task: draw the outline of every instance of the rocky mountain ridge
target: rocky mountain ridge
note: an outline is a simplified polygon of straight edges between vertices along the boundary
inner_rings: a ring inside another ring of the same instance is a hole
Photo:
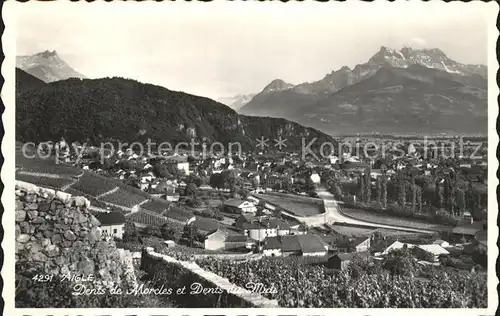
[[[32,55],[16,56],[16,67],[22,69],[22,70],[47,83],[70,78],[86,78],[85,76],[72,68],[61,58],[55,50],[53,51],[48,50]]]
[[[399,51],[384,46],[365,63],[356,65],[353,69],[346,66],[330,73],[320,80],[309,83],[301,83],[287,90],[268,93],[265,97],[255,98],[239,110],[240,114],[276,117],[282,117],[302,123],[329,133],[341,133],[345,131],[344,124],[340,126],[332,126],[328,124],[333,121],[327,116],[342,115],[343,111],[338,111],[336,102],[329,102],[324,100],[335,98],[335,93],[341,93],[344,89],[362,82],[377,74],[380,69],[407,69],[403,77],[413,76],[417,81],[423,68],[433,70],[427,73],[445,80],[461,83],[475,91],[479,90],[477,100],[468,100],[481,108],[480,112],[474,113],[475,107],[471,107],[473,113],[480,115],[484,112],[480,105],[484,105],[487,87],[487,67],[483,65],[468,65],[457,62],[448,57],[440,49],[413,49],[406,46]],[[358,95],[345,94],[339,98],[345,100],[342,102],[359,104],[360,100],[366,105],[379,102],[373,93],[366,94],[365,91],[358,91]],[[405,96],[397,99],[403,103],[413,103],[412,99],[420,99],[412,90],[400,89]],[[390,125],[388,130],[395,132],[405,131],[406,127],[394,121]],[[345,120],[338,116],[335,120],[362,127],[359,121]],[[447,96],[448,91],[436,91],[433,87],[428,87],[429,93]],[[449,130],[432,124],[425,127],[434,130]],[[403,115],[403,113],[397,113],[401,107],[396,107],[391,109],[397,115]],[[325,104],[330,104],[330,111],[325,111]],[[349,100],[344,99],[348,95],[355,99]],[[450,107],[440,102],[438,106]],[[475,128],[481,130],[480,126],[474,123]],[[463,126],[457,125],[455,130],[459,130]],[[364,88],[370,89],[364,84]],[[427,104],[421,104],[423,108]],[[376,125],[374,131],[378,131]]]

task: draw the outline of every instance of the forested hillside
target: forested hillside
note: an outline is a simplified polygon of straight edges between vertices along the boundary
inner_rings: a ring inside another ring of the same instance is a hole
[[[35,141],[56,140],[63,136],[70,141],[88,141],[95,143],[111,140],[128,141],[145,141],[149,138],[156,143],[165,142],[175,143],[183,141],[190,141],[193,137],[197,142],[206,139],[208,143],[216,141],[224,144],[239,141],[244,148],[252,148],[257,138],[264,137],[273,139],[281,136],[288,139],[288,148],[302,146],[302,135],[308,139],[318,138],[318,144],[322,141],[333,141],[330,137],[316,130],[282,119],[241,116],[227,106],[210,99],[181,92],[172,91],[162,87],[121,78],[92,79],[71,79],[50,83],[44,89],[32,90],[17,95],[16,127],[17,139],[24,141]]]

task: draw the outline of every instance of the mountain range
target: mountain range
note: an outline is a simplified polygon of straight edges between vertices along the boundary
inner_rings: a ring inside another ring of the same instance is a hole
[[[79,79],[73,78],[45,84],[40,88],[20,90],[16,94],[16,139],[20,141],[30,141],[37,142],[51,140],[55,141],[63,137],[69,141],[89,142],[95,144],[107,141],[136,142],[146,143],[148,139],[156,143],[168,142],[172,145],[193,140],[197,142],[210,144],[221,142],[227,150],[228,142],[239,142],[243,149],[253,149],[261,137],[268,139],[268,149],[273,149],[273,139],[286,138],[286,150],[301,148],[304,137],[307,145],[313,138],[317,139],[313,148],[317,148],[323,142],[335,142],[332,137],[312,128],[308,128],[282,118],[252,117],[238,114],[227,106],[207,98],[169,90],[163,87],[141,83],[137,81],[115,77],[98,79]],[[18,76],[19,81],[33,78],[26,76]],[[19,88],[29,85],[18,81]]]
[[[218,99],[218,102],[225,104],[232,108],[233,110],[237,111],[255,98],[259,99],[260,98],[264,98],[265,96],[275,92],[287,90],[292,88],[294,85],[287,83],[280,79],[275,79],[264,88],[260,93],[244,94],[239,94],[233,97],[227,97]]]
[[[71,78],[86,78],[86,77],[72,68],[60,57],[56,51],[49,51],[48,50],[32,55],[16,56],[16,67],[47,83]]]
[[[240,114],[276,117],[283,117],[321,130],[329,134],[379,132],[485,132],[487,124],[487,67],[483,65],[467,65],[454,61],[439,49],[414,49],[406,47],[398,51],[384,46],[365,63],[356,65],[353,69],[345,66],[326,75],[323,79],[309,83],[303,83],[278,90],[261,92],[239,110]]]

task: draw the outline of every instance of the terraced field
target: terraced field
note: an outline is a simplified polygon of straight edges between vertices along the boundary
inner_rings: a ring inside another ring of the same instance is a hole
[[[86,197],[95,208],[109,209],[127,214],[128,219],[140,224],[158,226],[173,220],[180,224],[185,223],[194,216],[191,212],[179,207],[173,207],[169,208],[170,202],[152,198],[148,193],[127,185],[119,180],[107,178],[89,171],[85,171],[78,168],[67,165],[55,163],[54,157],[46,159],[35,158],[31,159],[27,157],[37,153],[32,150],[25,155],[21,151],[22,144],[16,142],[16,179],[42,186],[62,190],[73,195]],[[200,229],[213,227],[218,225],[214,220],[202,219]],[[141,206],[142,211],[130,213],[131,208],[144,202]]]
[[[21,152],[16,150],[16,154],[15,163],[22,171],[28,172],[32,172],[44,174],[51,174],[70,177],[76,177],[82,175],[83,171],[77,168],[59,163],[59,164],[55,162],[55,157],[50,157],[45,159],[39,158],[29,158]]]
[[[71,186],[71,188],[95,197],[110,191],[117,187],[117,184],[115,180],[109,179],[102,177],[97,176],[97,175],[90,172],[86,172],[80,177],[78,182]]]
[[[130,208],[143,202],[147,200],[147,198],[129,191],[122,188],[120,188],[114,192],[110,194],[105,195],[105,196],[99,199],[102,201],[108,203],[125,207]]]
[[[159,215],[155,215],[142,211],[138,211],[130,214],[131,215],[127,215],[127,219],[135,223],[144,225],[148,226],[159,227],[166,223],[170,223],[173,222],[169,219],[163,216]]]
[[[183,222],[185,222],[194,217],[194,215],[190,212],[182,208],[177,206],[172,206],[174,207],[170,207],[168,211],[162,214],[164,216]]]
[[[27,175],[18,172],[15,176],[16,180],[27,182],[34,184],[54,189],[61,190],[75,181],[70,178],[61,178],[42,176]]]
[[[158,200],[151,200],[141,205],[141,208],[155,213],[160,214],[165,211],[169,207],[170,203],[166,201]]]

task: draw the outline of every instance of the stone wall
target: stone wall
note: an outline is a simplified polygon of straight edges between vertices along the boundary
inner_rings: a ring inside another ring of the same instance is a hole
[[[189,292],[189,286],[195,282],[202,284],[204,288],[218,288],[224,290],[222,294],[209,294],[205,295],[201,294],[185,295],[173,297],[182,307],[220,307],[224,308],[231,307],[255,307],[266,308],[279,307],[276,300],[270,300],[257,293],[253,293],[247,290],[232,284],[229,280],[209,271],[207,271],[198,266],[195,262],[181,261],[167,255],[154,252],[152,247],[143,249],[141,260],[141,269],[148,273],[151,278],[156,280],[167,287],[178,288],[186,286]]]
[[[23,268],[35,269],[40,273],[59,275],[94,275],[97,284],[102,284],[111,286],[119,284],[127,288],[136,284],[135,274],[131,266],[132,259],[117,249],[114,241],[103,236],[100,227],[100,223],[88,210],[90,203],[85,197],[74,197],[67,193],[39,187],[25,182],[16,181],[15,230],[16,241],[15,246],[16,274],[24,272],[16,270]]]

